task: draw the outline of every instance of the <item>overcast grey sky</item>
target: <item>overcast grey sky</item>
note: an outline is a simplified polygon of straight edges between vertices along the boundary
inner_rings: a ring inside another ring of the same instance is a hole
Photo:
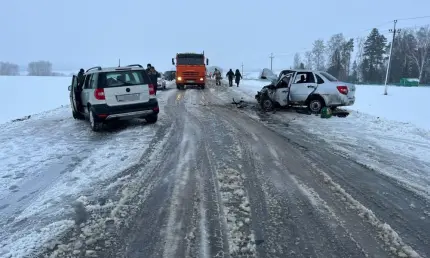
[[[72,69],[94,65],[115,66],[119,57],[123,63],[151,63],[160,70],[170,69],[172,57],[178,52],[187,51],[200,52],[204,50],[212,65],[218,65],[225,68],[238,68],[243,61],[245,68],[255,68],[268,67],[270,63],[269,56],[270,52],[288,54],[277,56],[274,61],[274,68],[288,67],[293,62],[293,54],[311,48],[313,40],[320,38],[327,39],[333,34],[343,32],[345,36],[355,37],[369,34],[366,30],[376,26],[386,32],[392,25],[389,20],[430,15],[430,0],[401,1],[397,0],[362,0],[358,1],[336,0],[279,1],[268,0],[264,1],[224,0],[209,1],[195,0],[115,0],[17,0],[11,1],[1,0],[0,9],[1,38],[0,43],[0,61],[8,61],[24,65],[33,60],[50,60],[56,69]],[[400,21],[398,27],[430,24],[430,18]]]

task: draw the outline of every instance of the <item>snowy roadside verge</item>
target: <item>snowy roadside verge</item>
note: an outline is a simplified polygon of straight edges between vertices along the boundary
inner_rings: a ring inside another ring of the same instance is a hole
[[[106,200],[111,187],[105,187],[108,183],[126,169],[138,163],[158,129],[163,123],[163,118],[156,125],[147,125],[143,122],[136,121],[124,127],[101,133],[92,133],[87,122],[72,120],[69,107],[64,107],[32,116],[32,119],[15,123],[8,123],[1,125],[0,148],[0,184],[2,188],[0,203],[1,211],[0,256],[13,257],[22,257],[36,252],[47,242],[56,237],[60,237],[76,223],[73,218],[76,214],[75,200],[89,205],[84,207],[87,212],[98,212],[100,205],[93,202],[84,202],[83,200],[101,200],[103,208],[110,207],[118,203]],[[165,100],[172,91],[160,92],[159,97],[161,117]],[[128,179],[122,178],[123,182]]]

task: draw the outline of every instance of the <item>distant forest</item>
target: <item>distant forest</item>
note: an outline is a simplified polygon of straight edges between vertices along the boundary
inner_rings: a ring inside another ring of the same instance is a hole
[[[341,80],[357,83],[376,84],[383,84],[385,80],[392,38],[388,39],[375,27],[366,38],[345,38],[342,33],[333,35],[326,43],[323,39],[318,39],[314,41],[312,50],[305,52],[302,57],[299,52],[294,55],[294,68],[302,68],[320,70],[326,71]],[[411,78],[418,79],[420,84],[430,84],[430,25],[417,28],[409,28],[399,30],[394,39],[388,83],[398,83],[401,78]],[[352,57],[355,47],[357,55]]]

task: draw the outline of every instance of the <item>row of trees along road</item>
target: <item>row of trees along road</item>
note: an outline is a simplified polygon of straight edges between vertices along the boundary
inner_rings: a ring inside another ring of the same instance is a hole
[[[48,76],[59,75],[52,72],[52,65],[53,64],[48,61],[33,61],[35,62],[31,62],[28,64],[27,71],[29,76]],[[19,65],[8,62],[0,62],[0,75],[15,76],[20,75],[20,70]]]
[[[327,71],[339,79],[357,83],[380,84],[384,84],[388,62],[391,43],[391,37],[389,40],[375,27],[367,37],[351,38],[345,38],[342,33],[333,35],[327,42],[321,39],[314,40],[313,48],[302,55],[297,52],[294,57],[294,68],[298,69],[302,68]],[[389,76],[388,83],[399,83],[401,78],[418,78],[421,84],[430,84],[430,26],[427,25],[422,27],[410,29],[410,28],[398,30],[395,37],[392,53],[392,57]],[[355,51],[355,57],[351,57]]]

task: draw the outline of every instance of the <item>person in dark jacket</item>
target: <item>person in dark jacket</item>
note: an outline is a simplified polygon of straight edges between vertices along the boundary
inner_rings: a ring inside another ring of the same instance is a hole
[[[148,75],[150,79],[152,84],[154,85],[155,94],[156,96],[157,91],[157,87],[158,83],[157,82],[157,78],[161,77],[161,74],[155,70],[155,67],[150,64],[148,64],[146,70]]]
[[[85,72],[83,68],[81,68],[77,75],[77,84],[78,88],[82,89],[82,88],[84,81],[84,74]]]
[[[235,82],[237,85],[238,88],[239,86],[240,81],[242,78],[242,76],[239,70],[240,69],[236,69],[235,74]]]
[[[227,73],[226,76],[228,77],[229,83],[229,87],[232,87],[233,83],[233,79],[235,74],[234,73],[231,68]]]
[[[81,102],[81,95],[83,88],[85,76],[85,72],[83,68],[81,68],[78,73],[77,76],[77,87],[75,90],[74,88],[75,94],[76,103],[79,111],[82,107]]]

